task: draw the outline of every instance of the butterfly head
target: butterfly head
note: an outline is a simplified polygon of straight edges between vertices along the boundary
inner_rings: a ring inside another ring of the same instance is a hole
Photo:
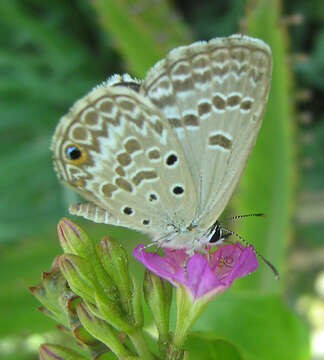
[[[210,231],[211,237],[210,235],[208,243],[211,244],[216,245],[220,245],[227,237],[231,235],[232,234],[226,233],[224,233],[224,232],[219,221],[217,220],[212,227]]]

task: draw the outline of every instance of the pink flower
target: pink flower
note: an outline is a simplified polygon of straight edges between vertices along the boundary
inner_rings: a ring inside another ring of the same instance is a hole
[[[182,285],[187,289],[191,296],[193,301],[206,295],[210,298],[215,296],[229,287],[236,278],[241,277],[252,272],[257,268],[258,264],[254,250],[252,245],[244,247],[241,243],[237,242],[234,244],[225,244],[215,251],[210,253],[202,254],[196,251],[187,261],[186,267],[184,266],[186,259],[186,252],[183,248],[178,250],[167,248],[163,248],[165,256],[163,257],[153,252],[146,252],[143,244],[138,245],[133,251],[133,256],[143,263],[144,266],[157,275],[169,281],[175,286]]]

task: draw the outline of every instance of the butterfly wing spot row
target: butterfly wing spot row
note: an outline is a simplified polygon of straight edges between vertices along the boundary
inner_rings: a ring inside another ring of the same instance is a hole
[[[92,220],[99,223],[110,223],[112,220],[108,211],[99,207],[92,203],[88,202],[83,202],[85,203],[80,203],[72,204],[69,209],[72,215],[81,215],[88,219]],[[125,215],[129,216],[134,215],[134,211],[131,207],[125,206],[122,210]],[[149,219],[142,219],[141,222],[143,225],[147,226],[151,223]]]
[[[209,144],[211,147],[215,146],[219,147],[223,150],[231,150],[232,144],[232,140],[227,136],[221,133],[217,133],[217,134],[209,136]]]

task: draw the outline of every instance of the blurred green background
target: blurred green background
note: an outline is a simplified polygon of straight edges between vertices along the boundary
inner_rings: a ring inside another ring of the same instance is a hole
[[[53,171],[49,146],[56,123],[75,101],[112,74],[127,72],[138,77],[144,77],[147,70],[175,46],[241,32],[264,39],[272,48],[274,61],[272,89],[261,132],[239,187],[227,211],[237,214],[265,211],[267,219],[250,219],[235,224],[235,229],[281,270],[281,280],[277,283],[267,267],[262,262],[256,274],[237,282],[230,298],[221,296],[211,303],[197,326],[198,330],[215,330],[218,321],[224,333],[234,331],[226,328],[231,316],[219,319],[220,312],[236,314],[245,303],[240,294],[253,294],[255,312],[261,296],[273,296],[295,315],[289,327],[279,322],[268,323],[269,318],[279,316],[277,306],[260,307],[261,316],[254,320],[271,333],[285,331],[301,346],[290,353],[294,359],[324,359],[324,349],[319,344],[324,342],[324,249],[323,245],[324,221],[324,7],[323,0],[237,0],[219,1],[173,0],[59,0],[46,2],[39,0],[0,0],[0,275],[0,359],[37,359],[37,348],[45,337],[55,336],[55,323],[36,310],[39,305],[26,288],[39,282],[41,271],[48,270],[55,255],[61,253],[56,236],[56,223],[64,216],[68,216],[67,208],[76,196],[60,185]],[[109,234],[123,240],[130,250],[143,236],[125,230],[92,224],[75,218],[95,238]],[[311,331],[311,356],[308,351],[309,340],[306,328]],[[289,338],[282,335],[282,340],[286,347]],[[143,269],[134,263],[140,273]]]

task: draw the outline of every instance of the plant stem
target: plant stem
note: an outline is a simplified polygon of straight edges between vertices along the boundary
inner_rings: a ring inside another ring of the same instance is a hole
[[[120,342],[116,337],[116,339],[111,337],[110,336],[108,341],[108,339],[98,339],[107,345],[111,350],[120,360],[125,359],[131,356],[131,354]]]
[[[143,333],[141,329],[135,329],[135,331],[131,333],[128,333],[128,335],[136,349],[139,356],[141,360],[154,360],[154,357],[149,350],[147,346],[147,344],[144,338]]]

